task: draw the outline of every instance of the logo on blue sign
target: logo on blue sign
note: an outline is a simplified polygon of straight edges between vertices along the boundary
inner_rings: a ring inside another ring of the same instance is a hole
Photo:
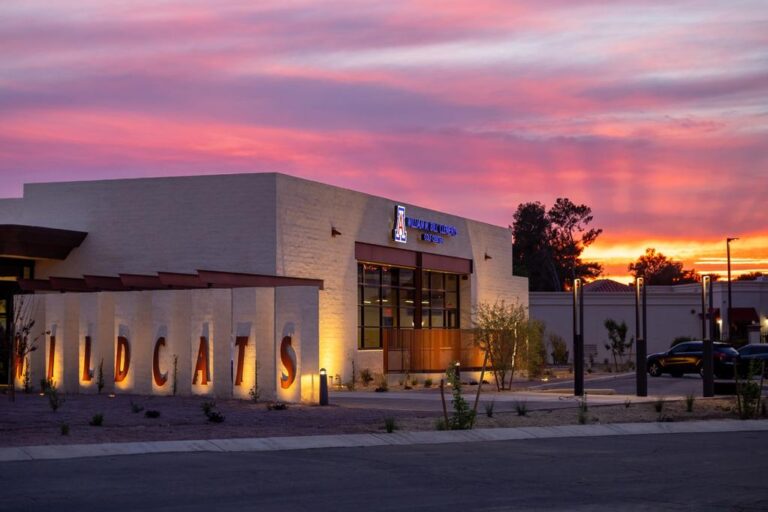
[[[412,228],[422,232],[420,239],[427,242],[438,244],[444,243],[446,235],[452,237],[458,234],[456,227],[406,216],[404,206],[398,205],[395,208],[395,226],[393,232],[393,238],[395,242],[403,243],[407,242],[407,228]]]
[[[393,241],[400,243],[407,243],[406,219],[405,212],[405,207],[398,204],[395,208],[395,224],[393,232]]]

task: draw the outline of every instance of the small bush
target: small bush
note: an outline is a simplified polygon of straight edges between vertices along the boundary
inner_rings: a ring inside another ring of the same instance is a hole
[[[653,402],[653,407],[656,413],[662,413],[664,409],[665,403],[665,402],[664,398],[660,397]]]
[[[395,430],[397,429],[396,421],[394,417],[388,417],[386,418],[385,419],[385,429],[387,433],[391,433]]]
[[[364,387],[368,387],[371,382],[373,382],[374,378],[369,368],[363,368],[360,372],[360,378],[362,383]]]
[[[527,402],[523,401],[519,401],[515,403],[515,409],[517,413],[518,416],[526,416],[528,411],[527,406]]]
[[[686,409],[687,412],[693,412],[693,408],[695,400],[695,396],[692,394],[688,394],[685,399]]]
[[[130,403],[131,411],[134,413],[138,413],[143,411],[144,407],[140,405],[135,403],[131,400]]]
[[[424,388],[430,388],[433,384],[433,380],[430,378],[426,378],[424,381],[423,386],[424,384]]]
[[[211,413],[207,415],[209,421],[213,423],[221,423],[223,422],[225,418],[223,414],[218,411],[212,411]]]
[[[491,401],[490,403],[486,403],[485,406],[485,411],[486,415],[488,418],[492,418],[494,413],[495,402]]]
[[[211,402],[205,402],[201,404],[201,408],[205,416],[206,415],[207,416],[215,409],[216,405],[214,401],[209,401]]]
[[[156,410],[146,410],[145,413],[145,417],[148,418],[157,418],[161,415],[160,411]]]
[[[103,413],[96,413],[98,414],[94,414],[89,422],[89,425],[94,426],[99,426],[99,427],[103,425],[104,416]]]
[[[275,402],[268,402],[266,406],[267,410],[286,410],[288,409],[288,405],[284,402],[277,401]]]
[[[584,410],[580,409],[579,408],[577,420],[578,419],[578,424],[585,424],[587,423],[588,415]]]
[[[440,418],[435,421],[435,429],[439,431],[443,431],[447,430],[446,424],[444,420]]]
[[[65,401],[65,398],[59,394],[57,385],[55,383],[52,379],[45,380],[45,393],[48,399],[49,405],[54,413],[61,407]]]
[[[68,436],[70,431],[70,426],[66,423],[62,423],[60,426],[60,432],[62,436]]]
[[[625,408],[630,408],[632,403],[631,399],[627,399],[629,398],[625,399],[624,404]]]
[[[375,388],[375,392],[387,392],[388,390],[388,383],[386,375],[382,375],[377,388]]]

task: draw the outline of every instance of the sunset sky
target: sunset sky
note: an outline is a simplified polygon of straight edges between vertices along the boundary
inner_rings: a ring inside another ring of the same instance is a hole
[[[632,1],[401,1],[69,0],[2,0],[0,8],[0,197],[19,197],[26,182],[244,172],[279,171],[507,226],[520,202],[539,201],[549,206],[560,195],[591,206],[603,234],[584,256],[605,263],[608,276],[626,276],[626,266],[650,246],[703,272],[724,270],[726,236],[741,237],[731,245],[736,271],[768,270],[768,3],[764,1]]]

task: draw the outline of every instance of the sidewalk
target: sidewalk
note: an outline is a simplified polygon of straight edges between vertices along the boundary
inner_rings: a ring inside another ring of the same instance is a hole
[[[13,447],[0,448],[0,462],[7,462],[165,453],[216,452],[259,452],[329,448],[338,448],[478,442],[556,438],[693,433],[706,433],[759,431],[768,432],[768,420],[711,420],[670,423],[632,423],[484,429],[461,431],[438,431],[306,436],[173,441]]]

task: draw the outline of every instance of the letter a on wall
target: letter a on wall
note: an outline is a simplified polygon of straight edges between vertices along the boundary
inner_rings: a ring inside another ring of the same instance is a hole
[[[127,377],[130,366],[130,346],[126,337],[122,336],[118,336],[117,341],[117,347],[115,365],[115,374],[114,381],[118,383],[123,381]]]
[[[282,340],[280,348],[280,355],[281,361],[287,373],[281,372],[280,384],[282,389],[289,389],[295,381],[297,368],[295,351],[291,345],[292,341],[290,336],[285,336]]]
[[[200,384],[207,385],[210,379],[209,362],[208,341],[205,336],[201,336],[200,339],[199,348],[193,378],[193,384],[197,384],[198,377],[198,373],[201,373],[201,379]]]

